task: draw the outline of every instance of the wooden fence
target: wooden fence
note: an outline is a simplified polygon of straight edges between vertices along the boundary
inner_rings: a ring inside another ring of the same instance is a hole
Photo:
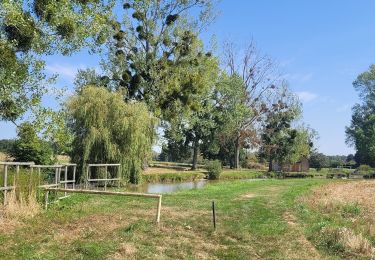
[[[95,182],[104,182],[104,191],[105,189],[106,191],[108,182],[113,181],[117,181],[118,185],[118,187],[120,186],[121,178],[121,164],[88,164],[86,170],[86,177],[85,188],[88,189],[90,185],[90,183]],[[94,168],[92,167],[100,168],[104,168],[105,172],[105,174],[104,178],[91,178],[91,168]],[[108,167],[113,167],[117,168],[117,174],[116,178],[108,178],[109,173],[108,172]]]
[[[0,191],[3,192],[3,204],[6,205],[7,199],[7,195],[8,191],[10,191],[15,190],[16,186],[15,179],[19,176],[20,170],[20,166],[27,166],[29,167],[35,164],[32,162],[0,162],[0,165],[4,167],[3,170],[3,184],[0,188]],[[8,171],[9,167],[16,167],[16,170],[15,175],[13,179],[13,185],[9,186],[8,177]]]
[[[7,201],[7,194],[8,192],[16,189],[16,179],[18,179],[20,172],[20,167],[24,166],[28,167],[30,171],[29,179],[31,182],[31,178],[35,171],[37,171],[39,183],[38,184],[38,188],[45,188],[52,187],[59,188],[62,184],[66,189],[68,184],[72,184],[73,189],[75,188],[76,164],[49,165],[36,165],[31,162],[0,162],[0,166],[3,166],[3,179],[2,186],[0,186],[0,192],[3,192],[3,204],[6,205]],[[54,169],[54,183],[46,183],[48,184],[41,183],[41,169]],[[15,167],[15,171],[12,185],[10,185],[9,176],[9,167]],[[73,171],[72,178],[68,179],[68,169],[72,167]],[[64,171],[64,177],[61,181],[61,172]]]

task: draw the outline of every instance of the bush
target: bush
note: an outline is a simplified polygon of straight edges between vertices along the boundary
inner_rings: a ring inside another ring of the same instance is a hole
[[[369,165],[360,165],[358,169],[360,172],[367,172],[373,170]]]
[[[28,162],[33,162],[36,164],[41,164],[45,165],[53,163],[54,159],[53,149],[49,143],[39,138],[32,124],[28,123],[22,123],[18,128],[18,136],[10,153],[12,157],[14,157],[15,161]]]
[[[369,165],[360,165],[356,172],[364,176],[362,177],[366,179],[371,179],[375,178],[375,169],[370,167]]]
[[[142,182],[149,183],[157,183],[161,182],[162,183],[166,183],[171,182],[169,183],[178,182],[185,182],[196,181],[203,178],[204,174],[200,172],[183,172],[179,173],[169,173],[143,174],[142,177]]]
[[[220,178],[220,175],[222,171],[222,166],[220,161],[219,160],[216,160],[212,161],[208,161],[206,164],[206,168],[208,172],[208,179],[211,180],[215,180]]]

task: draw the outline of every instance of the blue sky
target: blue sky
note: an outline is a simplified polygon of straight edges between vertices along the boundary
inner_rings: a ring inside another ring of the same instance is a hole
[[[320,138],[316,144],[320,152],[331,155],[352,153],[353,149],[345,145],[345,126],[350,125],[351,107],[358,101],[357,94],[353,91],[352,83],[358,74],[366,70],[371,63],[375,63],[375,21],[374,17],[375,1],[371,0],[332,0],[328,1],[318,0],[306,0],[302,1],[292,0],[236,0],[222,0],[218,7],[219,15],[217,19],[203,35],[204,42],[208,42],[214,34],[218,43],[218,54],[222,42],[229,39],[243,45],[252,39],[256,41],[258,47],[263,52],[274,58],[291,87],[300,97],[304,104],[303,121],[311,127],[318,131]],[[84,51],[71,57],[52,56],[47,59],[47,72],[60,74],[59,85],[71,87],[77,68],[98,67],[98,57],[90,56]],[[2,122],[0,126],[0,138],[13,138],[16,134],[13,126]]]

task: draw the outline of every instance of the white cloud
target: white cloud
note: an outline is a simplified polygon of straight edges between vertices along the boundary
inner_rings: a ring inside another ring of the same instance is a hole
[[[318,95],[314,94],[316,93],[313,93],[306,91],[299,91],[301,92],[296,92],[297,95],[302,102],[307,103],[312,101],[318,98]]]

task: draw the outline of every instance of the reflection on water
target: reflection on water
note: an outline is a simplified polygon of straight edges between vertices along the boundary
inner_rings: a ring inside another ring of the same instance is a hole
[[[129,191],[137,192],[152,193],[168,193],[175,192],[180,190],[193,189],[200,189],[204,187],[208,181],[206,180],[200,180],[198,181],[185,182],[173,183],[154,183],[144,184],[136,186],[128,186],[125,188]]]
[[[218,181],[199,180],[197,181],[186,182],[170,183],[148,183],[136,186],[137,185],[128,185],[126,188],[127,191],[137,192],[148,193],[170,193],[182,190],[195,189],[201,189],[208,183],[220,182],[220,180]],[[262,179],[260,179],[245,179],[241,181],[258,181]]]

